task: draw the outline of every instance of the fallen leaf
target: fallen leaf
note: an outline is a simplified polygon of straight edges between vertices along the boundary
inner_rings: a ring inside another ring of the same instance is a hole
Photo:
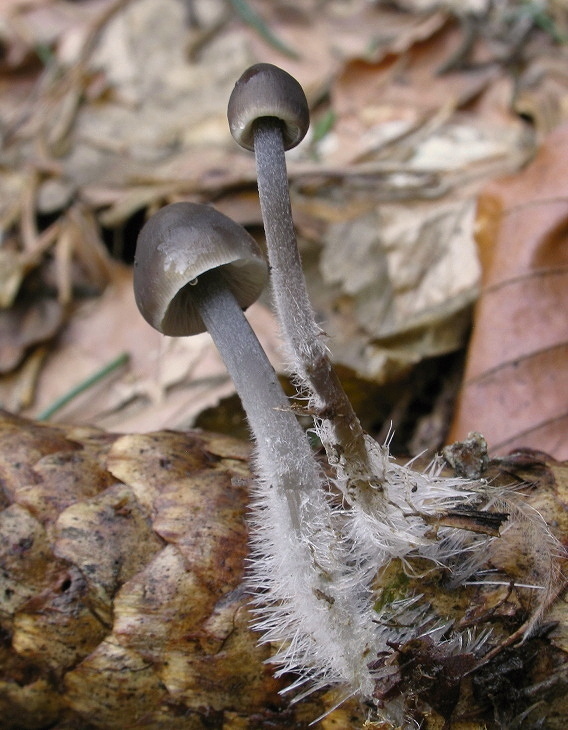
[[[146,431],[158,427],[182,427],[191,423],[204,409],[214,406],[220,399],[234,394],[234,386],[219,354],[207,333],[188,338],[168,338],[155,331],[143,320],[135,304],[132,283],[132,268],[115,263],[109,269],[110,283],[101,296],[88,299],[76,308],[73,317],[58,340],[58,348],[49,355],[39,376],[37,399],[25,412],[36,417],[75,387],[97,372],[123,352],[129,353],[129,364],[82,393],[52,416],[51,420],[87,422],[114,430]],[[273,315],[264,304],[254,303],[246,313],[274,366],[279,368],[282,359]],[[7,380],[0,383],[0,394],[6,404],[16,386]],[[6,347],[4,358],[12,354]],[[11,309],[2,316],[10,317]]]
[[[568,297],[568,245],[566,237],[568,214],[568,178],[566,174],[568,126],[564,125],[549,135],[531,164],[520,173],[488,185],[478,201],[477,238],[483,273],[483,289],[476,311],[464,382],[449,440],[459,440],[472,430],[483,432],[492,453],[504,453],[516,447],[539,449],[562,459],[568,456],[566,433],[568,422],[568,326],[566,316]]]
[[[53,337],[60,329],[64,320],[64,313],[60,304],[55,300],[46,298],[30,298],[14,305],[9,309],[0,310],[0,338],[2,342],[0,353],[0,373],[10,372],[21,363],[28,349],[40,343],[44,343]]]

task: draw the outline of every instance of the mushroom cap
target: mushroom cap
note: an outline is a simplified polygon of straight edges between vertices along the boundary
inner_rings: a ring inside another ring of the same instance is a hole
[[[243,309],[253,303],[263,290],[268,276],[267,265],[256,242],[243,227],[210,206],[185,202],[169,204],[158,211],[146,223],[138,236],[134,266],[134,292],[137,305],[142,315],[152,327],[168,336],[186,336],[204,332],[206,328],[192,299],[192,290],[199,276],[216,268]]]
[[[229,99],[228,110],[228,120],[231,133],[235,140],[243,147],[250,150],[254,150],[254,135],[253,126],[255,121],[264,117],[274,117],[283,121],[283,136],[285,149],[290,149],[299,144],[304,137],[309,127],[309,108],[303,89],[297,80],[281,68],[267,63],[259,63],[248,68],[237,81]]]

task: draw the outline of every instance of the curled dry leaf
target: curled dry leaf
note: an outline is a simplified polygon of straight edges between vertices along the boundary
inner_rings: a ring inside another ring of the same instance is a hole
[[[568,126],[564,125],[549,136],[534,160],[523,172],[488,185],[479,200],[477,238],[483,273],[483,289],[476,311],[464,383],[450,436],[451,441],[461,438],[474,429],[482,432],[495,454],[522,446],[539,449],[562,459],[568,456],[566,433],[568,422],[568,327],[566,315],[568,300],[568,176],[566,172],[568,141]]]

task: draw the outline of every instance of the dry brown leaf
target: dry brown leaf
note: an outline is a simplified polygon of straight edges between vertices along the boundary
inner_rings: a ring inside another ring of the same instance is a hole
[[[0,373],[10,372],[21,363],[28,349],[34,345],[48,341],[58,332],[62,325],[64,312],[61,306],[55,299],[43,298],[31,298],[13,306],[8,310],[0,310],[0,338],[1,342],[0,357]]]
[[[460,32],[454,29],[448,29],[401,55],[389,56],[378,65],[356,61],[346,65],[333,87],[333,104],[339,120],[334,128],[334,142],[331,158],[338,164],[346,164],[364,159],[381,148],[400,140],[397,153],[401,160],[413,152],[410,144],[404,144],[404,139],[426,127],[423,136],[429,131],[426,123],[442,111],[439,124],[446,119],[458,108],[478,94],[500,75],[496,68],[487,68],[474,72],[439,76],[438,70],[449,50],[459,42]]]
[[[475,315],[475,326],[470,346],[464,384],[449,439],[458,440],[472,430],[482,431],[493,453],[502,453],[519,446],[538,448],[559,458],[568,457],[568,322],[566,316],[568,300],[568,243],[566,237],[566,222],[568,218],[568,177],[566,173],[568,128],[565,124],[549,136],[534,160],[523,172],[488,186],[479,200],[477,236],[483,271],[483,290]]]
[[[329,226],[324,238],[325,246],[320,259],[320,270],[328,292],[339,291],[338,300],[325,327],[332,337],[332,352],[338,361],[368,378],[382,382],[394,377],[422,358],[453,351],[463,342],[467,325],[467,309],[476,297],[478,269],[470,234],[473,208],[470,201],[457,200],[451,204],[415,202],[402,205],[386,204],[369,213]],[[315,300],[321,308],[317,290]]]
[[[284,61],[291,74],[298,76],[308,93],[308,99],[319,98],[325,90],[330,79],[342,66],[344,62],[356,59],[378,61],[388,53],[403,54],[409,47],[435,34],[447,20],[448,14],[438,8],[433,8],[428,12],[414,15],[397,11],[390,3],[369,3],[364,0],[356,0],[347,6],[333,3],[323,6],[316,0],[305,0],[300,4],[285,7],[268,0],[252,0],[252,4],[273,32],[285,41],[288,47],[297,52],[298,58],[286,57],[253,27],[241,26],[250,58],[282,65]]]
[[[48,356],[39,378],[37,399],[25,414],[36,416],[123,352],[129,353],[129,366],[114,373],[78,396],[53,416],[53,420],[90,423],[117,431],[142,431],[163,427],[181,427],[189,425],[202,411],[235,392],[224,365],[208,334],[187,338],[167,338],[152,329],[141,317],[134,301],[131,267],[115,263],[110,269],[112,280],[103,295],[86,301],[76,308],[73,317],[58,341],[58,347]],[[248,310],[247,315],[272,363],[279,368],[282,360],[273,314],[262,303],[256,303]],[[0,381],[0,401],[7,403],[18,385],[11,380]],[[7,358],[11,353],[9,340],[2,356]],[[9,317],[12,311],[3,314]]]

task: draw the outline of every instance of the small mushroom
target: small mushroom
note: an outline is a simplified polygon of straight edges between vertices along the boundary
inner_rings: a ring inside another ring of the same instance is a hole
[[[267,472],[264,476],[274,482],[287,492],[317,489],[317,467],[307,439],[291,409],[289,402],[266,355],[242,311],[256,299],[262,290],[267,276],[267,268],[255,241],[241,226],[209,206],[183,202],[167,205],[150,218],[141,231],[137,243],[134,273],[134,293],[139,310],[151,326],[166,335],[184,337],[208,330],[223,359],[241,400],[257,445],[259,462]]]
[[[134,272],[134,287],[136,302],[143,316],[153,328],[169,336],[186,336],[206,331],[195,297],[198,290],[194,286],[205,272],[215,270],[233,294],[241,308],[245,309],[257,299],[266,284],[267,267],[255,241],[243,228],[211,207],[183,202],[167,205],[150,218],[143,228],[138,239]]]
[[[254,149],[260,201],[266,237],[276,307],[292,366],[311,394],[313,408],[320,418],[319,435],[331,463],[337,466],[343,475],[344,491],[350,491],[349,481],[355,484],[374,483],[383,475],[370,465],[364,431],[331,363],[321,330],[316,323],[307,291],[292,217],[285,156],[285,151],[299,143],[306,133],[309,123],[309,110],[305,95],[300,85],[290,74],[271,64],[262,63],[249,67],[235,84],[228,105],[228,119],[231,132],[236,141],[246,149]]]
[[[347,569],[351,565],[350,544],[343,536],[344,511],[334,508],[329,497],[329,483],[319,467],[307,437],[298,422],[270,364],[242,311],[261,290],[266,271],[254,241],[244,229],[212,208],[190,203],[176,203],[162,209],[147,221],[138,238],[134,274],[135,297],[141,313],[152,326],[168,335],[194,334],[206,327],[217,347],[234,382],[256,442],[256,479],[252,492],[251,517],[251,552],[249,586],[256,594],[256,628],[264,633],[263,642],[269,642],[277,648],[272,660],[283,668],[277,674],[299,670],[300,677],[293,687],[313,680],[317,686],[326,686],[333,669],[334,679],[355,687],[365,686],[366,695],[373,691],[366,660],[362,662],[352,648],[355,637],[369,647],[376,629],[372,618],[359,619],[354,615],[368,594],[353,585]]]
[[[312,342],[321,333],[315,324],[307,294],[291,211],[285,156],[285,151],[299,143],[307,131],[309,124],[309,110],[305,95],[299,83],[285,71],[271,64],[261,63],[247,69],[237,82],[229,99],[228,110],[229,127],[234,138],[243,147],[255,153],[260,201],[268,249],[274,293],[284,335],[291,347],[291,356],[301,348],[301,342]],[[306,359],[315,360],[311,346],[305,354]]]
[[[229,101],[228,116],[231,133],[237,142],[246,149],[255,150],[255,126],[258,119],[268,119],[271,126],[276,125],[281,129],[286,150],[293,148],[301,142],[309,127],[309,109],[303,89],[296,79],[279,67],[266,63],[259,63],[246,70],[237,82]]]

